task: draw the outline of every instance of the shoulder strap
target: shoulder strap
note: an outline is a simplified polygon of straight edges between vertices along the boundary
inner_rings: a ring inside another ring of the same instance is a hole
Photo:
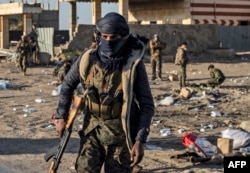
[[[82,55],[81,58],[79,66],[79,72],[81,77],[85,84],[89,85],[93,85],[93,79],[90,77],[88,77],[89,75],[93,70],[93,65],[90,60],[90,53],[93,52],[93,49],[91,49],[89,50]]]

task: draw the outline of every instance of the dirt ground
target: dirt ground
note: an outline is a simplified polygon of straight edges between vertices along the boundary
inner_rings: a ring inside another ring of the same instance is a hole
[[[179,129],[183,129],[201,137],[205,137],[215,146],[217,138],[221,136],[221,131],[231,127],[237,127],[243,120],[249,120],[250,100],[249,94],[250,78],[250,73],[249,69],[250,61],[241,57],[237,57],[229,60],[213,60],[213,64],[224,72],[227,78],[221,87],[205,91],[206,95],[201,96],[199,92],[186,99],[178,97],[178,81],[169,82],[168,76],[178,69],[170,62],[163,63],[163,81],[149,81],[156,104],[169,95],[174,99],[174,103],[170,105],[160,105],[156,107],[155,115],[152,122],[151,131],[148,142],[145,146],[145,156],[140,165],[143,168],[141,172],[170,173],[175,173],[182,172],[189,173],[193,172],[198,173],[223,172],[223,162],[218,162],[192,163],[187,159],[179,159],[171,158],[171,156],[185,152],[186,148],[182,143],[182,138],[184,133],[179,133]],[[27,76],[24,77],[15,66],[13,62],[2,62],[0,65],[0,78],[6,78],[11,80],[13,87],[4,90],[0,90],[0,116],[1,120],[0,125],[0,173],[46,173],[48,170],[49,163],[44,160],[45,153],[52,147],[58,145],[59,141],[57,134],[50,121],[50,116],[55,110],[57,105],[58,97],[51,94],[57,87],[51,84],[53,80],[52,76],[54,65],[44,66],[37,66],[28,68],[27,72]],[[77,132],[81,127],[80,122],[83,116],[79,114],[75,122],[73,132],[61,162],[58,172],[67,173],[73,172],[73,167],[79,146],[79,140]],[[207,66],[212,62],[193,58],[187,68],[187,80],[188,84],[205,82],[209,77]],[[159,132],[165,128],[169,129],[170,133],[165,137]],[[217,117],[211,116],[212,111],[220,112],[223,116]],[[202,133],[199,129],[210,124],[214,125],[212,129],[206,128]],[[151,70],[149,64],[145,62],[150,79]],[[28,108],[33,111],[27,114],[23,111]],[[38,99],[43,99],[42,103],[36,102]]]

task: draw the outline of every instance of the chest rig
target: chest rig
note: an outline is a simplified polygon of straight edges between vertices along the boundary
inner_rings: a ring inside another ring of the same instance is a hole
[[[24,41],[23,40],[20,44],[19,48],[19,52],[22,54],[26,54],[29,53],[29,43]]]
[[[96,64],[91,64],[90,67],[89,74],[88,74],[85,82],[85,86],[89,89],[87,96],[86,106],[87,106],[89,112],[90,112],[94,115],[103,119],[103,120],[107,120],[119,118],[121,114],[123,97],[121,74],[121,70],[117,70],[112,72],[109,72],[101,68]]]

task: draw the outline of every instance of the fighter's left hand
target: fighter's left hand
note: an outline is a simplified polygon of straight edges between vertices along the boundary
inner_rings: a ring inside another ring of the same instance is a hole
[[[131,162],[130,166],[133,167],[142,161],[142,159],[144,155],[144,146],[142,142],[138,141],[137,140],[133,146],[131,153],[131,158],[132,164]]]

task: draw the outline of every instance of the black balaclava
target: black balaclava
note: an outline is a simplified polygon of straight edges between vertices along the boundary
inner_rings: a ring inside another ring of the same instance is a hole
[[[129,27],[124,17],[117,13],[113,12],[107,14],[97,22],[96,27],[97,32],[99,33],[99,38],[101,33],[106,34],[117,34],[121,35],[121,38],[113,40],[107,40],[100,38],[100,41],[98,49],[98,53],[102,61],[107,61],[107,59],[114,59],[118,60],[120,55],[127,40],[129,36]]]

